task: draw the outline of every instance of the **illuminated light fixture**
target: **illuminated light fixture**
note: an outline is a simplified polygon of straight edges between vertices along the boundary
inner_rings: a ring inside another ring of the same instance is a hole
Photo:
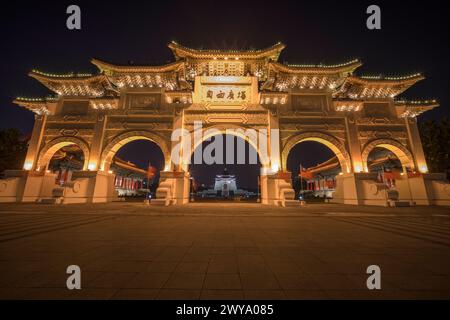
[[[214,60],[217,60],[217,57],[213,57]]]
[[[339,172],[339,175],[343,175],[343,172]]]
[[[228,57],[224,57],[225,60],[228,60]]]
[[[168,164],[166,165],[165,166],[164,171],[166,172],[170,171],[170,165]]]
[[[428,169],[426,165],[424,165],[420,166],[420,169],[419,169],[421,173],[427,173],[428,171]]]
[[[51,173],[51,171],[50,170],[46,170],[46,173]]]
[[[275,163],[276,164],[272,164],[271,168],[273,173],[275,173],[279,171],[279,165]]]
[[[235,60],[239,60],[239,57],[235,57]]]
[[[362,169],[360,165],[355,165],[355,171],[356,173],[360,173],[362,170]]]
[[[33,165],[32,162],[25,162],[23,168],[28,171],[31,170]]]
[[[113,174],[113,171],[111,170],[108,171],[109,174]]]
[[[88,170],[91,171],[95,170],[96,166],[96,164],[94,163],[89,163],[88,166]]]

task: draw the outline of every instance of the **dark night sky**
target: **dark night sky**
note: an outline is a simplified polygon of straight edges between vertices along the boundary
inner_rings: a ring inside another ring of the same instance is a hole
[[[33,114],[14,105],[10,101],[17,96],[44,96],[50,92],[35,80],[28,77],[27,73],[32,69],[58,73],[75,72],[96,72],[95,67],[88,62],[93,57],[124,64],[131,60],[136,63],[162,64],[174,60],[166,44],[172,40],[194,48],[235,49],[262,48],[281,41],[287,45],[279,60],[294,63],[340,63],[356,57],[365,62],[356,74],[372,74],[399,75],[423,72],[427,79],[419,83],[403,95],[408,98],[438,98],[442,106],[424,115],[418,119],[438,119],[449,114],[450,91],[449,78],[448,14],[444,2],[366,1],[232,1],[220,2],[210,1],[86,1],[31,2],[19,1],[3,3],[0,12],[1,55],[0,66],[1,77],[0,90],[0,128],[17,127],[27,134],[32,130]],[[78,4],[82,11],[82,31],[70,31],[65,27],[66,9],[69,4]],[[374,3],[380,5],[382,12],[382,30],[370,31],[365,26],[367,6]]]

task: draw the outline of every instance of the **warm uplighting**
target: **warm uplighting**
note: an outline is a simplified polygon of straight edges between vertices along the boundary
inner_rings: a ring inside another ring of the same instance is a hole
[[[89,171],[94,171],[96,167],[96,164],[94,163],[89,163],[88,168]]]
[[[358,173],[362,172],[362,170],[361,165],[355,165],[355,172]]]
[[[166,172],[170,171],[170,164],[166,164],[168,165],[165,165],[164,171]]]
[[[279,171],[279,165],[275,163],[276,164],[272,164],[271,169],[272,169],[272,173],[275,173]]]
[[[419,171],[422,173],[427,173],[428,171],[428,169],[426,165],[422,165],[421,167],[420,165]]]
[[[343,175],[343,172],[339,172],[339,175]]]
[[[24,170],[31,170],[33,165],[32,162],[25,162],[24,167],[23,165]]]
[[[109,174],[113,174],[113,171],[111,170],[108,171]]]

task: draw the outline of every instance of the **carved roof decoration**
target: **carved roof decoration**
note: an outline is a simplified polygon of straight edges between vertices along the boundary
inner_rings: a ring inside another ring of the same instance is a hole
[[[184,61],[178,61],[160,66],[116,65],[96,59],[92,59],[91,62],[98,67],[100,71],[105,73],[116,86],[120,88],[126,86],[140,88],[138,87],[162,88],[169,90],[191,89],[191,85],[185,80]]]
[[[419,73],[401,77],[385,77],[351,76],[347,77],[341,87],[335,92],[334,97],[357,99],[372,98],[393,98],[404,92],[406,90],[419,81],[420,81],[426,78]]]
[[[309,73],[316,73],[331,74],[335,73],[340,74],[351,74],[354,70],[362,65],[362,62],[358,59],[354,59],[340,64],[329,65],[323,64],[309,64],[311,65],[303,64],[282,64],[274,61],[270,63],[270,66],[273,70],[288,73],[298,74]]]
[[[32,98],[18,97],[12,102],[31,111],[38,115],[50,114],[50,112],[47,105],[47,102],[52,102],[56,101],[55,99],[51,98]]]
[[[36,79],[49,89],[59,95],[72,96],[88,96],[95,97],[102,96],[110,85],[108,78],[103,74],[94,75],[88,74],[79,74],[57,75],[45,73],[35,70],[29,72],[29,76]]]
[[[398,115],[403,118],[408,117],[412,118],[416,117],[424,112],[431,110],[439,106],[439,102],[437,100],[415,101],[410,101],[402,100],[395,102],[395,106],[397,110]]]
[[[118,65],[109,63],[95,58],[91,60],[91,63],[98,67],[100,71],[104,72],[109,75],[113,75],[117,73],[154,73],[175,72],[180,70],[183,66],[183,61],[178,61],[174,62],[164,65],[159,66],[141,65]]]
[[[355,69],[363,64],[357,59],[355,59],[345,63],[334,65],[287,65],[276,62],[269,62],[269,72],[267,80],[263,85],[262,88],[266,90],[285,91],[295,88],[302,89],[322,89],[327,88],[332,90],[340,86],[344,81],[348,75],[352,74]]]
[[[199,59],[226,59],[253,59],[251,60],[260,59],[269,59],[275,61],[277,61],[282,50],[286,47],[283,43],[279,42],[270,47],[264,49],[254,50],[210,50],[196,49],[188,48],[173,41],[168,44],[168,46],[172,51],[176,59],[178,60],[186,58]]]

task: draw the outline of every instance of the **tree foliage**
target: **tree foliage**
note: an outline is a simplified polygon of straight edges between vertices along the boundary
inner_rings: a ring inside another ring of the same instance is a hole
[[[6,129],[4,130],[0,130],[0,173],[8,169],[21,169],[23,164],[27,149],[27,142],[24,138],[21,132],[17,129]]]
[[[450,150],[450,118],[445,117],[438,121],[430,120],[419,123],[419,128],[423,147],[428,166],[430,172],[446,172],[448,177],[450,172],[449,156]]]

